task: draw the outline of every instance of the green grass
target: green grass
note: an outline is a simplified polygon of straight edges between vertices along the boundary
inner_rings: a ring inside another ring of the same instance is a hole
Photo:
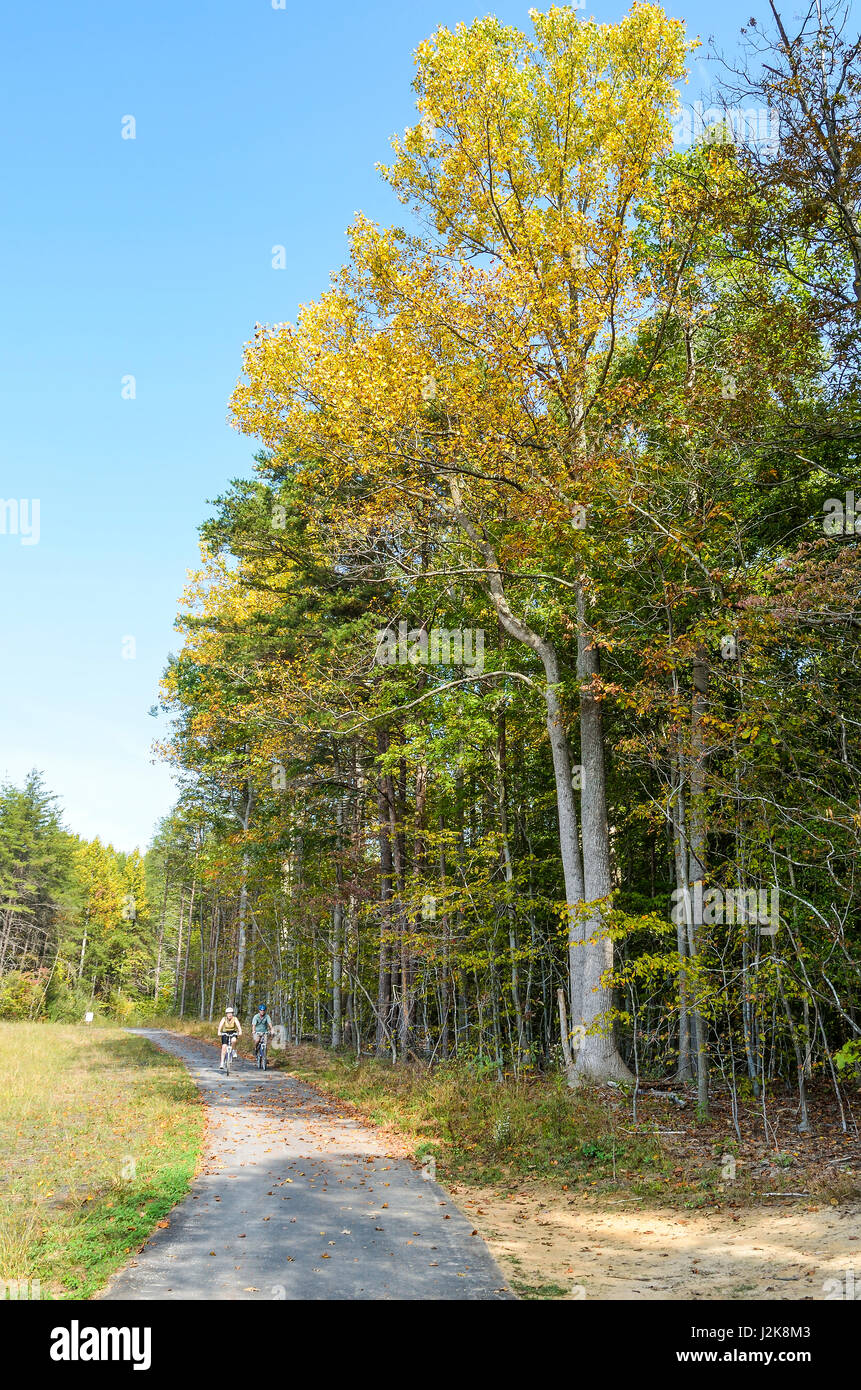
[[[39,1280],[42,1298],[86,1298],[103,1286],[110,1274],[127,1261],[187,1190],[196,1169],[202,1143],[204,1115],[197,1090],[180,1062],[154,1049],[147,1041],[114,1028],[18,1023],[0,1025],[0,1053],[3,1063],[0,1091],[0,1135],[4,1156],[0,1185],[0,1280]]]
[[[557,1300],[571,1297],[571,1290],[554,1283],[530,1284],[518,1280],[510,1279],[510,1286],[519,1298],[526,1300]]]

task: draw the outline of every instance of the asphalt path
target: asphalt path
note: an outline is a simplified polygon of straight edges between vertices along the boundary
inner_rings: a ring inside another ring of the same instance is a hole
[[[203,1166],[189,1193],[126,1268],[114,1276],[99,1298],[118,1300],[456,1300],[493,1300],[513,1297],[487,1247],[445,1191],[414,1162],[386,1155],[384,1134],[346,1114],[337,1102],[279,1071],[261,1072],[249,1062],[238,1058],[228,1078],[218,1071],[219,1050],[195,1039],[163,1031],[131,1029],[182,1060],[204,1096],[208,1117]]]

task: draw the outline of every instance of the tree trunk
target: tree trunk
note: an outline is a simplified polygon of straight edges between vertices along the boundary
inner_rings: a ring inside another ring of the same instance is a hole
[[[331,1031],[331,1047],[338,1048],[341,1044],[342,1015],[341,1010],[342,933],[344,908],[342,902],[336,902],[333,909],[332,928],[332,1008]]]
[[[212,978],[209,1004],[208,1019],[212,1020],[214,1012],[214,1003],[218,970],[218,953],[221,919],[221,908],[216,897],[216,905],[215,912],[216,916],[215,939],[212,957]]]
[[[676,1079],[684,1084],[693,1078],[691,1043],[691,1024],[688,1008],[688,975],[684,962],[687,957],[691,909],[686,869],[687,861],[683,776],[679,762],[677,775],[678,779],[672,794],[672,831],[673,853],[677,899],[675,914],[677,937],[677,950],[680,960],[678,987],[679,991],[679,1046]]]
[[[82,979],[86,949],[88,938],[89,915],[85,917],[78,973],[78,982]]]
[[[567,1079],[573,1086],[584,1080],[631,1079],[630,1074],[604,1021],[612,1004],[611,990],[599,982],[602,974],[612,962],[612,942],[604,933],[599,916],[588,935],[578,907],[586,898],[573,784],[571,750],[558,693],[560,675],[556,648],[515,616],[506,598],[499,563],[492,547],[463,512],[459,485],[455,479],[448,481],[457,522],[483,556],[487,579],[487,591],[504,632],[536,653],[543,666],[545,715],[553,763],[564,884],[569,913],[569,971],[572,1023],[583,1041]],[[582,736],[584,751],[597,782],[589,795],[586,841],[592,861],[589,866],[590,887],[601,889],[595,897],[603,897],[610,890],[600,706],[593,692],[585,692],[587,727]],[[597,651],[588,661],[597,663]]]
[[[450,921],[447,907],[442,914],[442,970],[440,986],[439,1021],[440,1030],[439,1043],[439,1054],[442,1060],[447,1060],[450,1053],[449,1028],[450,1002]],[[446,884],[446,862],[444,846],[441,842],[439,853],[439,866],[440,884],[445,902]],[[440,822],[443,829],[443,819],[441,814]]]
[[[521,1002],[517,953],[516,925],[517,917],[514,895],[514,879],[509,842],[507,812],[506,738],[504,710],[500,710],[498,717],[497,746],[497,796],[501,843],[502,863],[506,887],[505,909],[508,928],[510,983],[516,1030],[516,1067],[520,1066],[526,1057],[523,1011]]]
[[[393,861],[391,840],[389,834],[388,779],[379,771],[377,785],[378,831],[380,854],[380,935],[376,1030],[375,1044],[377,1055],[384,1055],[388,1049],[388,1024],[391,1005],[389,944],[390,938],[393,889]],[[382,731],[378,736],[378,751],[382,753],[386,751],[388,740]]]
[[[247,947],[248,878],[250,858],[247,848],[244,847],[242,857],[238,917],[237,961],[233,1003],[237,1016],[241,1015]],[[245,793],[241,816],[236,812],[242,826],[243,838],[247,839],[248,830],[254,801],[254,791],[250,782],[246,782]]]
[[[396,957],[393,949],[392,975],[393,983],[400,974],[400,1004],[398,1020],[398,1033],[401,1059],[406,1061],[410,1042],[411,1032],[410,984],[409,975],[406,914],[404,904],[405,880],[404,842],[402,826],[398,826],[394,784],[394,779],[390,775],[387,780],[389,819],[389,830],[393,854],[397,902],[396,914],[398,927],[397,936],[399,950]]]
[[[184,902],[183,891],[181,887],[179,906],[179,920],[177,942],[177,952],[175,966],[173,1003],[173,1010],[175,1014],[179,1005],[180,981],[180,965],[182,958],[183,926]]]
[[[708,709],[709,687],[709,669],[705,653],[700,650],[695,658],[693,672],[692,727],[692,759],[690,777],[689,880],[692,885],[703,881],[705,873],[706,846],[704,794],[705,790],[705,760],[706,754],[704,720]],[[709,1096],[709,1067],[706,1022],[699,1004],[699,989],[693,1014],[694,1034],[697,1060],[698,1112],[703,1119],[708,1114]],[[702,933],[702,892],[694,894],[689,936],[690,954],[693,961],[697,961]]]
[[[157,1001],[159,990],[164,932],[169,883],[169,874],[167,864],[165,861],[165,881],[160,916],[154,991],[153,998]]]
[[[188,920],[186,932],[186,945],[183,969],[182,984],[179,1013],[180,1018],[184,1017],[185,999],[193,920],[193,907],[196,889],[196,880],[193,880],[191,893],[188,908]]]
[[[600,665],[598,645],[587,628],[585,595],[582,585],[578,588],[578,675],[580,682],[580,723],[582,778],[581,796],[584,892],[587,904],[595,904],[585,925],[583,952],[581,1020],[586,1028],[575,1061],[575,1073],[594,1078],[630,1080],[631,1073],[618,1052],[612,1028],[601,1022],[613,1007],[612,987],[602,981],[613,965],[613,944],[604,927],[602,903],[609,901],[613,889],[607,807],[603,719],[599,690]]]

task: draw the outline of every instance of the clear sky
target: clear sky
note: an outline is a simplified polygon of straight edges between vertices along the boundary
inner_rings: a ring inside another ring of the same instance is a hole
[[[412,52],[433,29],[489,12],[529,30],[528,3],[518,0],[347,0],[273,8],[272,0],[153,0],[127,5],[98,0],[42,0],[5,9],[0,102],[4,207],[0,223],[0,499],[40,499],[38,544],[26,543],[32,516],[0,519],[0,772],[19,782],[34,765],[59,795],[71,830],[141,849],[175,798],[170,769],[154,763],[150,748],[163,722],[148,715],[167,656],[178,645],[173,623],[186,572],[197,560],[197,527],[227,480],[248,473],[253,446],[226,425],[227,402],[255,323],[291,319],[345,258],[345,229],[358,209],[384,221],[403,215],[373,168],[388,155],[388,137],[415,121]],[[749,13],[764,18],[765,0],[678,0],[666,7],[704,39],[711,33],[730,51]],[[628,5],[602,0],[583,11],[606,23],[621,17]],[[695,63],[685,100],[701,95],[710,72]],[[271,268],[275,245],[286,247],[286,269]],[[134,116],[135,139],[122,139],[122,120]],[[126,376],[134,376],[135,399],[122,398]]]

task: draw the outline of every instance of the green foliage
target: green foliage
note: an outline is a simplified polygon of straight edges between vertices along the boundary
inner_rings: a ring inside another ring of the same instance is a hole
[[[535,42],[490,18],[433,36],[419,49],[416,94],[436,133],[409,131],[384,177],[427,214],[416,234],[356,217],[348,263],[295,324],[258,328],[234,400],[234,423],[264,441],[250,477],[232,481],[201,528],[201,570],[191,578],[161,696],[173,727],[162,751],[182,776],[182,795],[143,859],[67,835],[37,774],[0,798],[0,972],[48,973],[44,1008],[64,1019],[89,1006],[128,1020],[172,1012],[202,1020],[261,991],[292,1037],[437,1068],[444,1088],[463,1087],[465,1103],[445,1110],[451,1143],[486,1148],[500,1165],[531,1133],[520,1100],[494,1090],[561,1067],[560,988],[574,1050],[608,1034],[606,1077],[624,1074],[612,1051],[642,1080],[697,1072],[721,1078],[743,1097],[859,1064],[852,1023],[859,993],[861,558],[857,527],[823,528],[823,507],[856,489],[861,411],[861,264],[838,200],[857,191],[857,54],[827,27],[798,41],[793,61],[778,43],[758,79],[780,110],[783,145],[765,161],[738,143],[671,150],[672,86],[688,48],[681,26],[656,6],[638,5],[620,24],[587,27],[565,6],[532,15]],[[780,891],[772,921],[733,915],[675,921],[672,898],[697,880],[711,893]],[[565,1095],[548,1088],[535,1102],[572,1165],[608,1163],[601,1132],[571,1139]],[[432,632],[483,634],[483,669],[450,643],[433,658],[420,644]],[[809,188],[827,177],[814,112],[845,154],[841,186]],[[814,59],[818,50],[847,55],[852,78],[835,94]],[[379,633],[400,628],[396,660],[380,660]]]
[[[124,1016],[130,1006],[128,1001],[149,994],[155,944],[143,858],[137,851],[123,855],[98,839],[86,843],[63,829],[53,796],[44,789],[40,775],[33,772],[20,789],[7,784],[0,788],[0,997],[13,1017],[33,1017],[43,1012],[55,1021],[80,1021],[86,1011]]]
[[[857,1039],[848,1040],[834,1055],[834,1060],[839,1070],[853,1069],[858,1070],[861,1066],[861,1040]]]
[[[0,1018],[7,1020],[17,1020],[30,1019],[38,1014],[45,992],[45,972],[28,973],[21,971],[11,971],[0,978]]]

